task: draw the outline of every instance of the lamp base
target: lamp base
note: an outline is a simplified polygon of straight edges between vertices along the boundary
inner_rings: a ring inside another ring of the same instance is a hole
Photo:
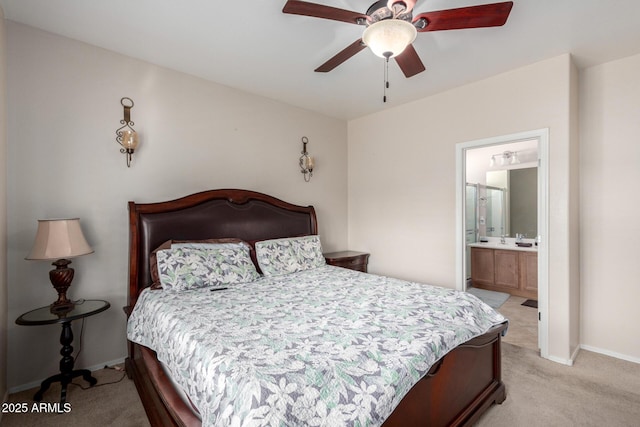
[[[49,274],[51,283],[58,293],[58,298],[55,302],[51,304],[51,312],[60,313],[73,309],[74,305],[73,301],[69,300],[66,295],[66,293],[74,277],[74,269],[67,266],[72,262],[67,259],[59,259],[51,264],[57,267],[50,271]]]

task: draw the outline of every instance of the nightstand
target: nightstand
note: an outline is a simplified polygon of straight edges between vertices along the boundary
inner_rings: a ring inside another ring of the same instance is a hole
[[[367,272],[369,253],[358,252],[354,251],[338,251],[340,252],[325,253],[324,256],[327,264],[363,272]]]
[[[107,301],[99,300],[81,300],[81,302],[76,302],[73,308],[65,312],[58,312],[52,313],[49,305],[23,314],[16,320],[16,324],[31,326],[52,324],[59,323],[62,325],[62,332],[60,338],[60,342],[62,346],[60,353],[63,356],[60,362],[60,373],[52,376],[43,381],[40,388],[34,395],[34,401],[39,402],[42,398],[44,393],[53,382],[60,382],[62,387],[61,392],[61,403],[65,403],[66,399],[67,386],[75,377],[80,376],[92,386],[96,384],[97,380],[91,375],[91,371],[85,369],[81,370],[73,370],[74,364],[74,359],[72,355],[73,349],[71,345],[73,341],[73,335],[71,327],[71,321],[84,318],[100,313],[108,309],[110,305]]]

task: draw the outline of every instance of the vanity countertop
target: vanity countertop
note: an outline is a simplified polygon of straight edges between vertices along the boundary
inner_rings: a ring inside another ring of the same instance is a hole
[[[467,244],[468,247],[486,248],[490,249],[509,250],[531,252],[537,252],[537,246],[533,245],[530,247],[521,247],[516,245],[514,241],[508,241],[504,244],[500,243],[499,241],[481,242]]]

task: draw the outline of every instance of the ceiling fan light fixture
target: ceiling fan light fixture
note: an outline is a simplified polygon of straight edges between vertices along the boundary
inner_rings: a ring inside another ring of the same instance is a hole
[[[417,35],[417,29],[409,22],[398,19],[385,19],[374,23],[367,27],[363,34],[362,40],[372,51],[376,55],[383,58],[391,58],[396,56],[403,52],[406,47],[414,41]]]

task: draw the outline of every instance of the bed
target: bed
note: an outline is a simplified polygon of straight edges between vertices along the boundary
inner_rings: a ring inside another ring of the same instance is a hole
[[[222,189],[202,192],[171,201],[155,203],[129,203],[130,242],[129,255],[129,294],[128,305],[125,309],[128,315],[137,315],[136,323],[143,321],[142,317],[156,309],[143,310],[142,300],[159,297],[164,291],[148,290],[152,283],[150,261],[153,251],[167,241],[193,241],[232,238],[248,242],[251,248],[251,260],[260,272],[260,263],[254,247],[264,241],[291,238],[296,241],[302,238],[317,236],[318,228],[313,206],[298,206],[258,192],[234,189]],[[484,331],[461,343],[428,366],[404,396],[391,405],[392,410],[383,420],[363,423],[373,425],[396,426],[427,425],[431,426],[472,425],[493,403],[502,403],[506,397],[505,387],[501,378],[501,336],[506,329],[506,322],[498,322],[494,323]],[[150,348],[130,340],[128,344],[127,373],[134,381],[150,422],[154,426],[203,426],[200,415],[158,359],[158,353]],[[369,279],[367,274],[329,266],[319,266],[316,270],[295,272],[297,284],[316,276],[335,275],[345,283],[354,284],[349,288],[351,293],[361,289],[364,294],[371,292],[371,297],[385,303],[379,309],[384,310],[387,305],[383,288],[369,291],[366,284],[356,284]],[[261,277],[257,280],[271,280],[267,286],[274,291],[280,287],[292,287],[291,283],[282,284],[281,276]],[[233,293],[223,290],[210,294],[231,301]],[[256,291],[251,304],[267,299]],[[363,418],[353,418],[347,424],[358,425]],[[285,425],[308,423],[279,421]],[[385,279],[377,276],[372,280],[385,281],[395,279]],[[161,346],[155,349],[159,352],[165,351]],[[233,306],[228,310],[225,315],[233,312]],[[181,313],[189,310],[172,310]],[[140,298],[140,307],[135,307]],[[353,411],[353,402],[348,402]]]

